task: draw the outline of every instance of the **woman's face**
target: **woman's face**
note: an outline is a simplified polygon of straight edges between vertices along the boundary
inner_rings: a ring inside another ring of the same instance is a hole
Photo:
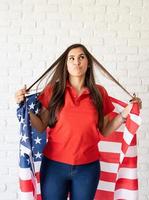
[[[84,77],[88,67],[88,60],[83,50],[81,50],[83,49],[79,47],[77,48],[71,49],[68,54],[67,59],[67,68],[69,75],[69,76],[76,77]]]

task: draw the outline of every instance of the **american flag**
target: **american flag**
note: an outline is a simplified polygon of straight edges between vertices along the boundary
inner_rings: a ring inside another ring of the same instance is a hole
[[[139,127],[141,120],[139,116],[139,111],[138,106],[134,104],[130,114],[127,118],[126,123],[122,125],[119,129],[112,133],[110,136],[106,137],[101,136],[101,140],[98,145],[100,156],[101,173],[100,175],[99,182],[94,200],[118,200],[122,199],[131,200],[138,200],[138,189],[137,166],[137,151],[136,136],[136,132]],[[33,128],[31,126],[29,115],[29,110],[31,110],[36,114],[40,111],[41,106],[37,98],[38,94],[34,94],[27,97],[25,102],[20,105],[17,109],[17,116],[19,120],[20,124],[20,141],[19,172],[20,194],[20,200],[42,200],[40,190],[40,168],[42,156],[42,151],[46,143],[46,132],[39,133]],[[110,115],[111,119],[124,109],[127,104],[117,99],[110,97],[115,109]]]
[[[20,124],[20,136],[19,167],[19,172],[20,194],[20,199],[23,200],[41,200],[40,187],[39,175],[40,171],[40,167],[42,156],[42,152],[44,147],[46,143],[46,132],[40,133],[35,130],[37,129],[32,128],[30,120],[29,113],[30,110],[36,114],[38,114],[39,111],[41,107],[40,101],[39,103],[38,98],[38,94],[34,94],[27,97],[24,103],[20,103],[22,104],[17,108],[17,116],[19,120]]]

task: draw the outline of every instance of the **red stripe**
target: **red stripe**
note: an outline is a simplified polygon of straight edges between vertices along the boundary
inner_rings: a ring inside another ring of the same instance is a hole
[[[131,142],[130,146],[136,146],[137,142],[137,138],[136,134],[135,134]]]
[[[126,179],[122,178],[118,180],[116,184],[116,190],[119,189],[123,189],[121,188],[125,189],[132,190],[137,190],[138,188],[138,180],[136,179],[131,180],[133,179]]]
[[[140,126],[128,117],[128,120],[126,122],[126,126],[129,131],[130,132],[134,135],[139,127]]]
[[[136,135],[132,135],[133,138],[132,139],[131,143],[128,145],[125,140],[123,140],[122,145],[122,150],[124,154],[127,152],[129,146],[136,146]]]
[[[111,182],[115,182],[117,177],[117,174],[115,173],[105,172],[101,171],[100,176],[100,180],[105,181]]]
[[[123,153],[126,154],[127,150],[128,150],[129,144],[127,144],[125,140],[123,140],[122,145],[122,147],[121,148]],[[132,136],[133,138],[133,135]]]
[[[114,193],[112,192],[100,190],[96,190],[95,199],[96,200],[113,200],[114,198]]]
[[[37,194],[37,199],[35,200],[42,200],[42,198],[40,194],[38,196]]]
[[[101,161],[112,163],[119,163],[120,158],[120,154],[118,153],[111,153],[107,152],[109,153],[105,152],[99,152],[100,157],[100,161]]]
[[[125,157],[121,165],[120,166],[120,167],[133,168],[137,168],[137,157]]]
[[[138,104],[136,103],[134,103],[132,108],[131,113],[138,115],[140,114],[140,110]]]
[[[37,181],[37,183],[40,183],[40,174],[41,173],[37,172],[35,174]]]
[[[104,137],[106,136],[100,135],[100,140],[103,141],[113,142],[117,142],[121,143],[123,138],[123,133],[121,132],[116,131],[110,134],[111,135]]]
[[[21,180],[20,178],[19,182],[20,184],[20,188],[22,192],[33,192],[34,190],[34,188],[31,180]]]
[[[112,97],[110,96],[111,101],[123,107],[126,107],[128,105],[126,103],[114,98],[115,97]]]

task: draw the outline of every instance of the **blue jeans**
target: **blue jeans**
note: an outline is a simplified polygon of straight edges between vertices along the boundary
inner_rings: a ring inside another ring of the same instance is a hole
[[[42,200],[67,200],[68,192],[70,195],[70,200],[93,200],[95,195],[99,180],[100,170],[100,165],[99,160],[93,162],[88,164],[78,165],[74,165],[66,164],[64,163],[51,160],[45,157],[43,157],[40,174]]]

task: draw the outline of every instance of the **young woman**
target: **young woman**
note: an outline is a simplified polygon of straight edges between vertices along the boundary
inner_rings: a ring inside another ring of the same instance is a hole
[[[123,124],[132,107],[132,102],[137,102],[141,108],[141,100],[137,98],[132,99],[131,103],[118,115],[111,121],[109,119],[108,114],[114,109],[107,92],[103,86],[95,84],[95,81],[93,73],[93,63],[91,54],[88,51],[85,46],[78,44],[74,44],[67,48],[63,55],[60,59],[52,78],[50,82],[41,93],[38,98],[42,105],[42,108],[38,116],[30,112],[31,125],[40,132],[44,131],[48,127],[47,131],[48,135],[48,142],[45,147],[43,153],[44,154],[41,167],[41,188],[42,200],[66,200],[69,192],[71,200],[93,200],[94,198],[98,183],[100,174],[100,169],[98,145],[100,138],[99,134],[107,136]],[[17,91],[15,96],[17,104],[25,100],[26,88]]]

